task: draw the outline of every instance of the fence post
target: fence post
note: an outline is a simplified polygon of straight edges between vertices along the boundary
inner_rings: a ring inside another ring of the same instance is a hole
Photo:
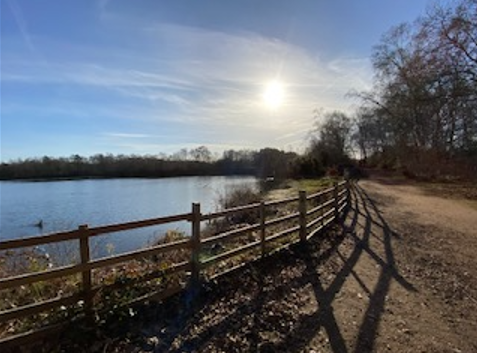
[[[305,243],[307,237],[306,216],[307,209],[306,204],[307,201],[306,196],[306,191],[300,189],[299,194],[299,228],[300,226],[299,233],[300,241]]]
[[[334,202],[334,221],[337,221],[338,219],[338,209],[339,211],[338,202],[338,182],[336,181],[335,180],[333,184],[334,188],[333,192]]]
[[[192,203],[192,226],[191,245],[192,249],[191,260],[191,278],[193,287],[199,283],[200,275],[200,258],[199,258],[201,247],[200,230],[201,216],[200,203]]]
[[[93,320],[93,308],[92,285],[92,281],[91,270],[87,269],[82,271],[82,289],[84,301],[85,309],[85,313],[88,319]],[[84,267],[89,263],[90,259],[89,234],[88,229],[88,225],[80,225],[78,229],[79,234],[80,248],[80,257],[81,263]]]
[[[264,201],[260,201],[260,210],[259,208],[260,215],[260,239],[261,255],[263,258],[266,254],[266,242],[265,244],[266,236],[266,228],[265,223],[266,219],[265,214],[265,205]]]

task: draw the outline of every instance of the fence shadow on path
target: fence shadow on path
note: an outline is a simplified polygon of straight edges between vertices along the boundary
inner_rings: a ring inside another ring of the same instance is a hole
[[[360,352],[369,352],[373,351],[380,321],[384,312],[386,297],[393,280],[409,291],[416,291],[413,285],[400,275],[396,266],[392,245],[392,239],[400,237],[389,226],[385,220],[375,202],[359,185],[355,185],[352,191],[351,206],[342,219],[340,225],[341,234],[337,239],[351,238],[354,242],[354,246],[350,254],[345,257],[336,247],[332,247],[328,250],[336,252],[343,262],[330,284],[325,285],[319,275],[318,268],[328,256],[316,256],[316,252],[309,247],[304,248],[302,252],[296,253],[306,262],[306,269],[302,279],[312,285],[315,298],[318,303],[318,310],[310,316],[301,317],[297,326],[280,344],[275,347],[274,351],[301,351],[309,346],[322,327],[326,331],[331,349],[334,353]],[[369,301],[358,329],[357,337],[355,342],[346,342],[340,329],[340,325],[334,313],[333,303],[338,293],[350,277],[356,280],[368,297]],[[366,253],[379,267],[379,274],[375,287],[371,289],[366,286],[355,270],[359,260]],[[370,237],[377,237],[384,247],[383,256],[370,245]],[[287,342],[302,342],[290,350]],[[303,283],[290,283],[290,285],[303,285]]]
[[[417,292],[416,288],[401,275],[400,275],[396,265],[392,243],[393,238],[399,238],[399,235],[392,231],[375,202],[359,185],[355,185],[355,207],[358,212],[361,203],[364,213],[361,213],[365,221],[364,231],[361,237],[357,232],[350,232],[355,241],[357,251],[364,252],[372,258],[379,267],[379,276],[374,289],[369,295],[369,302],[359,329],[357,340],[355,345],[354,352],[367,352],[373,350],[378,331],[378,327],[384,311],[386,298],[393,280],[403,287],[408,291]],[[379,241],[383,244],[384,250],[382,255],[377,253],[370,245],[370,236],[377,236]]]
[[[304,265],[302,273],[291,280],[274,286],[275,299],[285,300],[293,292],[300,288],[311,287],[318,309],[311,313],[301,313],[294,325],[283,334],[281,339],[264,343],[259,331],[263,329],[263,317],[270,294],[265,290],[264,281],[268,280],[264,271],[258,271],[254,274],[255,282],[251,285],[248,300],[238,303],[231,312],[200,332],[185,339],[180,346],[170,351],[177,352],[199,350],[218,334],[229,332],[231,327],[241,327],[246,317],[252,320],[252,326],[247,335],[251,352],[301,352],[310,346],[322,328],[325,331],[332,351],[336,353],[360,352],[370,352],[374,350],[379,325],[385,309],[386,299],[393,280],[408,291],[416,291],[415,287],[400,275],[396,265],[392,241],[399,237],[388,225],[376,203],[359,184],[355,184],[351,191],[351,203],[333,233],[333,237],[329,237],[324,241],[318,236],[307,244],[296,246],[291,249],[294,260]],[[348,279],[354,279],[368,297],[361,322],[358,326],[354,342],[347,342],[343,334],[340,323],[334,311],[334,301]],[[358,262],[364,254],[377,265],[378,271],[374,288],[368,288],[357,270]],[[340,266],[331,278],[324,279],[320,277],[319,267],[333,255],[338,255]],[[199,314],[182,325],[181,329],[200,324],[201,319]],[[353,248],[344,254],[339,248],[343,241],[352,239]],[[381,243],[379,251],[373,247],[372,241]]]

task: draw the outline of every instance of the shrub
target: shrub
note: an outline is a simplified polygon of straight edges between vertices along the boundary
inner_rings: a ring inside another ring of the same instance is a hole
[[[237,187],[227,194],[219,199],[219,204],[222,209],[227,209],[257,203],[261,201],[261,194],[249,187]],[[247,211],[239,212],[227,217],[228,225],[240,224],[244,223],[251,224],[258,222],[259,218],[259,210],[248,210]]]

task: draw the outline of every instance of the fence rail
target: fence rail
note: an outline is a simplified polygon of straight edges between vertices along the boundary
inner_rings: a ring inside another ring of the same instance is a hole
[[[0,291],[7,290],[43,281],[48,281],[74,275],[80,275],[80,289],[75,293],[0,311],[0,324],[63,306],[73,305],[82,300],[85,315],[92,315],[95,309],[94,298],[100,290],[115,289],[147,282],[160,277],[179,273],[189,278],[188,284],[195,287],[209,268],[245,253],[255,251],[254,255],[247,259],[256,259],[300,241],[305,242],[336,220],[349,203],[349,182],[341,182],[328,189],[308,195],[302,190],[297,197],[251,204],[206,214],[201,213],[199,204],[193,204],[191,213],[89,228],[86,224],[75,230],[46,235],[0,242],[0,251],[12,250],[68,241],[78,241],[80,257],[79,263],[41,271],[8,277],[0,279]],[[90,247],[90,239],[97,235],[170,223],[179,221],[187,221],[191,223],[191,234],[189,238],[153,246],[148,248],[91,260]],[[94,270],[104,269],[118,264],[164,254],[169,254],[174,251],[187,251],[189,260],[171,264],[157,263],[159,269],[124,283],[93,285]],[[258,212],[259,223],[249,224],[205,237],[201,237],[201,223],[217,221],[246,212]],[[0,347],[21,344],[49,332],[44,328],[0,339]],[[186,284],[176,284],[172,287],[152,292],[131,301],[138,302],[152,297],[164,298],[181,290]],[[230,247],[224,247],[220,253],[204,254],[218,244],[226,244]],[[247,243],[231,242],[247,234],[253,238]],[[239,260],[232,263],[232,269],[247,263]],[[56,325],[51,328],[57,329],[62,325]],[[209,277],[220,275],[220,271]],[[282,214],[275,210],[282,208]],[[270,248],[271,243],[276,245]]]

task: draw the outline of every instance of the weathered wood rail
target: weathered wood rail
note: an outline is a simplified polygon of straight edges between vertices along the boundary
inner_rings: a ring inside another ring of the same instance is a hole
[[[300,191],[298,196],[284,199],[257,203],[206,214],[201,213],[200,204],[192,204],[192,212],[165,217],[90,228],[86,225],[82,225],[76,230],[0,242],[0,251],[6,251],[39,246],[66,241],[75,241],[79,243],[80,262],[32,273],[0,278],[0,291],[74,275],[81,275],[80,287],[75,293],[0,311],[0,325],[60,307],[71,306],[82,300],[84,314],[91,317],[95,309],[94,300],[95,295],[106,287],[117,288],[148,282],[159,276],[167,276],[180,273],[190,280],[184,283],[158,291],[154,291],[128,302],[129,305],[151,299],[161,300],[182,290],[186,285],[197,286],[209,267],[219,264],[224,264],[228,260],[248,252],[254,252],[246,261],[252,261],[297,242],[305,242],[336,220],[349,204],[349,183],[343,181],[330,188],[308,195],[304,191]],[[191,223],[191,237],[143,249],[97,259],[91,259],[90,241],[93,237],[104,234],[171,223],[185,220]],[[162,254],[166,254],[176,250],[189,251],[188,260],[176,263],[144,275],[126,283],[105,285],[94,285],[93,276],[95,270],[135,260]],[[259,223],[249,224],[206,237],[201,237],[201,222],[211,222],[240,213],[253,211],[259,213]],[[0,347],[7,347],[26,343],[61,328],[61,324],[6,337],[0,339]],[[222,252],[204,257],[204,249],[209,249],[215,244],[231,244],[236,247],[231,248],[224,247]],[[270,219],[266,212],[276,207],[289,207],[286,213]],[[245,245],[231,241],[247,234],[257,235]],[[247,263],[241,260],[226,271],[220,270],[211,277],[215,277]]]

